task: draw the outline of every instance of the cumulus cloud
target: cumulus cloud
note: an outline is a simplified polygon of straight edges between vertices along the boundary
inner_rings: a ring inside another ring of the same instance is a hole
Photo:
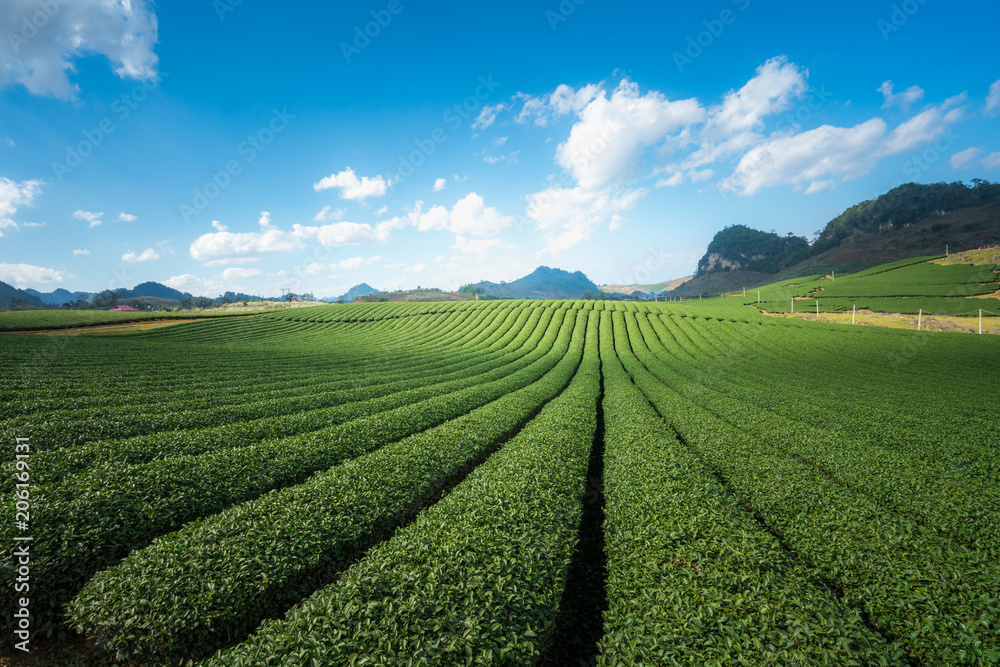
[[[152,248],[149,248],[138,254],[131,252],[124,254],[121,259],[123,262],[136,263],[160,259],[160,255]]]
[[[12,217],[20,207],[33,205],[35,199],[41,191],[41,181],[35,180],[23,181],[19,183],[4,177],[0,177],[0,237],[4,236],[2,231],[7,228],[17,228],[17,224]]]
[[[157,71],[157,57],[154,51],[157,40],[157,21],[152,4],[146,0],[130,0],[110,2],[106,0],[78,0],[40,3],[35,0],[5,0],[0,5],[0,25],[4,26],[4,38],[0,40],[0,85],[23,84],[31,94],[70,98],[80,89],[69,80],[68,74],[75,71],[74,62],[85,55],[100,54],[106,56],[118,77],[136,79],[153,79]]]
[[[5,263],[0,263],[0,280],[21,289],[41,284],[54,283],[60,283],[72,276],[63,272],[50,268],[20,263],[15,264]]]
[[[884,100],[883,109],[887,109],[895,106],[901,107],[904,111],[909,109],[911,105],[923,99],[925,92],[919,87],[915,85],[898,94],[893,93],[894,85],[891,80],[887,80],[877,89],[883,94]]]
[[[661,180],[657,185],[675,187],[685,182],[697,182],[704,171],[703,166],[744,153],[754,146],[765,141],[765,119],[788,109],[808,91],[807,71],[790,62],[783,55],[769,60],[757,68],[754,76],[739,90],[725,93],[722,104],[711,106],[706,112],[705,122],[699,127],[694,127],[683,133],[668,147],[677,151],[686,147],[686,142],[694,143],[699,147],[679,162],[669,165],[658,171],[671,173],[670,177]]]
[[[993,152],[985,158],[982,162],[983,167],[990,169],[1000,169],[1000,152]]]
[[[584,189],[597,189],[624,179],[629,175],[635,163],[647,147],[664,142],[670,134],[704,118],[704,110],[695,99],[672,101],[654,90],[640,96],[638,85],[624,79],[609,98],[603,91],[580,112],[580,119],[572,128],[568,139],[556,149],[557,162],[572,175]]]
[[[986,104],[986,111],[988,115],[997,115],[1000,111],[1000,80],[996,80],[990,87]]]
[[[327,205],[322,208],[313,218],[313,220],[318,222],[335,221],[342,219],[345,213],[345,210],[341,208],[333,209],[333,206]]]
[[[103,223],[102,217],[105,213],[101,212],[89,212],[81,210],[78,210],[73,213],[73,217],[77,219],[88,223],[89,229],[100,225]]]
[[[264,273],[259,269],[253,268],[232,267],[225,269],[222,273],[222,278],[227,283],[233,283],[260,276]]]
[[[206,279],[190,274],[183,274],[168,278],[162,284],[177,290],[199,296],[206,296],[212,294],[219,294],[224,290],[224,286],[218,282],[210,279]]]
[[[646,189],[628,190],[616,193],[605,191],[592,191],[581,187],[569,188],[558,185],[530,195],[526,199],[528,216],[539,228],[546,232],[547,245],[543,252],[556,254],[578,243],[588,240],[597,227],[634,206],[638,200],[646,194]]]
[[[433,186],[433,192],[439,192],[445,189],[447,185],[447,179],[443,178],[437,178]]]
[[[261,232],[230,233],[225,226],[214,222],[212,226],[221,231],[205,234],[196,239],[189,248],[191,257],[210,265],[243,263],[257,261],[266,256],[301,250],[304,246],[297,234],[280,230],[271,225],[269,212],[262,212],[259,221]]]
[[[949,99],[940,105],[931,107],[903,123],[893,130],[887,139],[882,150],[882,155],[890,155],[910,150],[933,141],[947,131],[949,126],[960,120],[964,112],[964,107],[951,108],[964,101],[964,96],[958,96]]]
[[[74,256],[88,256],[92,253],[87,249],[74,249],[72,252]]]
[[[951,168],[955,170],[960,170],[967,167],[982,153],[982,149],[975,147],[973,147],[954,154],[950,160]]]
[[[345,221],[332,223],[325,225],[313,226],[294,224],[292,233],[297,239],[315,239],[323,246],[355,245],[365,243],[386,243],[391,236],[392,232],[417,223],[421,212],[422,202],[417,202],[416,206],[404,216],[399,216],[380,222],[375,225]]]
[[[789,184],[806,194],[812,194],[834,187],[841,182],[865,176],[885,157],[913,150],[949,136],[951,126],[962,118],[966,107],[960,106],[965,100],[964,94],[931,106],[890,131],[886,122],[878,117],[849,128],[826,125],[796,134],[769,139],[745,152],[731,175],[721,181],[720,188],[747,196],[752,195],[763,188]]]
[[[570,113],[579,114],[594,98],[603,93],[603,83],[585,85],[578,90],[564,84],[559,85],[554,92],[546,96],[538,97],[522,94],[515,97],[523,104],[520,111],[514,120],[521,124],[529,124],[541,127],[547,126],[551,122]]]
[[[791,136],[774,139],[753,148],[741,158],[732,175],[722,181],[721,188],[751,196],[762,188],[791,183],[801,189],[811,189],[811,193],[826,187],[825,182],[832,176],[842,179],[848,179],[869,173],[877,162],[876,152],[887,131],[886,123],[880,119],[873,119],[850,128],[843,128],[826,125]]]
[[[118,219],[119,221],[129,223],[133,222],[138,219],[137,216],[123,212],[119,214]]]
[[[213,228],[220,232],[224,232],[228,231],[228,226],[227,226],[216,220],[213,220],[212,223]]]
[[[362,267],[382,260],[381,256],[368,257],[358,256],[342,260],[335,265],[341,270],[355,270]]]
[[[420,231],[447,230],[457,234],[468,234],[476,236],[485,236],[493,234],[513,223],[513,218],[502,214],[495,208],[486,206],[483,197],[473,192],[457,202],[450,211],[444,206],[435,206],[419,216],[417,220],[417,226]]]
[[[387,190],[392,184],[392,180],[379,175],[372,178],[366,176],[358,177],[352,168],[349,167],[340,172],[326,177],[313,185],[316,192],[333,188],[340,189],[340,198],[349,200],[362,201],[370,197],[380,197],[386,194]]]

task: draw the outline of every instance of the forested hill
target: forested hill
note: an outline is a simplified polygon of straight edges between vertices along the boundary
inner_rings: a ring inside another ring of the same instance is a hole
[[[1000,243],[1000,184],[975,179],[972,183],[903,184],[876,198],[853,206],[826,224],[812,245],[803,237],[757,231],[742,225],[729,226],[718,233],[699,262],[695,277],[674,291],[678,296],[693,296],[761,285],[786,278],[820,273],[858,271],[883,263],[914,256],[944,254],[947,248],[958,250]]]

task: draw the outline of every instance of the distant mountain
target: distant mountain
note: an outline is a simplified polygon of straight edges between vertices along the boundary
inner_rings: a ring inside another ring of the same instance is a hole
[[[563,270],[540,266],[534,272],[517,280],[500,284],[487,281],[482,281],[471,286],[484,288],[486,296],[497,298],[528,299],[568,299],[583,298],[585,291],[596,296],[599,291],[599,287],[580,271],[571,273]]]
[[[88,301],[94,294],[87,292],[71,292],[65,289],[60,288],[48,293],[43,293],[33,289],[29,288],[23,291],[37,297],[46,304],[60,306],[65,303],[79,300]]]
[[[657,295],[672,291],[680,285],[694,277],[689,275],[684,277],[652,284],[632,284],[628,285],[620,284],[608,284],[599,286],[601,291],[610,294],[614,294],[626,296],[640,296],[644,294],[643,298],[652,298],[652,295]]]
[[[0,281],[0,307],[8,307],[13,305],[31,308],[44,308],[46,304],[37,296],[26,291],[14,287],[4,282]]]
[[[366,283],[362,283],[352,287],[344,294],[338,297],[329,297],[321,300],[329,302],[350,303],[360,298],[368,295],[381,293],[381,291],[372,287]]]
[[[945,254],[947,247],[953,251],[1000,243],[1000,185],[976,179],[971,186],[963,183],[904,184],[877,198],[853,206],[826,224],[811,246],[804,237],[785,236],[754,230],[742,225],[729,226],[717,234],[699,262],[695,277],[674,290],[673,294],[686,297],[715,294],[763,285],[788,278],[836,272],[854,272],[884,263],[916,256]]]
[[[184,298],[194,298],[191,294],[177,290],[156,282],[146,282],[136,285],[132,290],[118,290],[124,298],[149,297],[154,297],[163,299],[178,300]]]

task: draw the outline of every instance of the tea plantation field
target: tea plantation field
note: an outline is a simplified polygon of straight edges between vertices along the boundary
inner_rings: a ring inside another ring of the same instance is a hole
[[[747,297],[664,303],[553,301],[381,303],[303,308],[248,317],[190,322],[127,336],[0,336],[0,426],[5,446],[1,477],[4,656],[17,656],[18,629],[29,626],[31,650],[78,636],[101,647],[107,664],[300,665],[741,665],[1000,665],[1000,336],[868,328],[768,317]],[[911,268],[930,299],[985,292],[980,269]],[[829,300],[901,296],[884,283],[863,277],[824,282]],[[817,287],[767,287],[762,301],[778,304]],[[18,619],[26,599],[31,619]]]

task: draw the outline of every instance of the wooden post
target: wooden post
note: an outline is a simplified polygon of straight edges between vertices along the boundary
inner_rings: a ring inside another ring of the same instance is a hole
[[[791,300],[791,313],[795,314],[794,313],[794,296]]]
[[[819,301],[820,300],[816,299],[816,314],[818,320],[819,314]]]
[[[761,302],[760,293],[759,289],[758,291],[757,300],[758,305]]]
[[[743,295],[745,298],[746,294],[746,289],[744,285],[743,290]]]
[[[922,315],[922,309],[919,309],[918,316],[918,331],[922,330],[921,329]]]
[[[982,309],[980,309],[979,312],[979,334],[982,334]]]
[[[836,282],[835,281],[835,271],[831,271],[832,281]]]
[[[853,307],[852,320],[852,325],[856,324],[856,305],[855,303]]]

